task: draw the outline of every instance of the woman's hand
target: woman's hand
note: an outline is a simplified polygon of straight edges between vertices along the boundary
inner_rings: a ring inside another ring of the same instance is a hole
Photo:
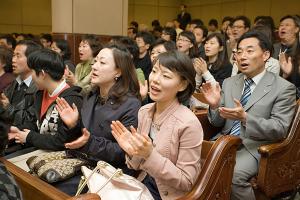
[[[56,101],[57,105],[56,104],[56,109],[57,109],[61,119],[67,126],[70,129],[75,127],[79,119],[79,112],[75,104],[73,102],[72,108],[64,98],[60,98],[58,97]]]
[[[151,139],[146,135],[142,135],[138,134],[135,128],[131,126],[131,128],[130,126],[131,132],[127,130],[121,122],[117,121],[113,121],[111,125],[113,135],[122,149],[129,155],[132,156],[138,156],[147,159],[150,155],[152,153],[153,147]]]
[[[144,84],[140,81],[139,82],[140,90],[140,94],[142,98],[143,101],[147,96],[148,92],[148,81],[146,80],[145,79]]]
[[[82,136],[81,136],[75,140],[69,143],[66,143],[65,146],[67,149],[77,149],[83,147],[88,141],[90,137],[90,133],[85,127],[82,131]]]
[[[207,72],[208,71],[207,64],[205,60],[201,58],[195,58],[193,64],[197,74],[200,75],[201,75]]]
[[[208,103],[211,108],[212,109],[216,109],[218,106],[221,99],[221,89],[219,83],[217,82],[214,84],[213,84],[209,82],[207,83],[203,83],[201,89],[200,87],[202,94],[203,92],[203,96]]]

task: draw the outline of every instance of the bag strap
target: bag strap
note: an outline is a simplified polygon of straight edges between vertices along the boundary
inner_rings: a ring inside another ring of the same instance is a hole
[[[94,169],[90,175],[86,178],[82,184],[80,184],[80,186],[77,191],[75,195],[76,196],[80,195],[83,189],[86,185],[87,183],[95,172],[101,168],[103,168],[104,167],[102,163],[99,163]],[[97,191],[96,193],[97,193],[107,185],[111,180],[113,178],[117,175],[119,175],[123,173],[121,169],[117,169],[106,181]]]

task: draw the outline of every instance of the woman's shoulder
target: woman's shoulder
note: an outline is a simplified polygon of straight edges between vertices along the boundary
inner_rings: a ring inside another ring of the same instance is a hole
[[[201,124],[200,123],[198,119],[194,113],[188,108],[185,106],[181,104],[175,111],[173,114],[173,116],[178,120],[176,121],[180,122],[184,124],[197,123]]]

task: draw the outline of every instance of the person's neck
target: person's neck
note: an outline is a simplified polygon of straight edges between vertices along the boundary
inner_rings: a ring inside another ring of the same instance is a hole
[[[113,84],[103,85],[99,87],[100,92],[100,96],[103,98],[108,98],[109,92],[109,90],[113,87],[114,83]]]
[[[296,37],[293,38],[283,39],[282,39],[281,43],[286,46],[292,46],[296,40]]]
[[[3,76],[1,75],[5,74],[5,70],[1,67],[0,68],[0,76]]]
[[[216,55],[210,56],[208,58],[209,63],[213,63],[216,62],[218,55],[217,53]]]
[[[64,80],[63,79],[59,81],[47,81],[47,83],[48,87],[46,89],[49,95],[52,95],[53,93],[56,89]]]
[[[26,80],[27,78],[31,76],[31,72],[22,74],[19,75],[22,81]]]
[[[166,108],[167,108],[173,103],[175,99],[170,100],[165,102],[156,102],[155,112],[154,116],[158,116],[163,112],[164,112]]]
[[[144,58],[148,52],[146,51],[144,52],[139,54],[139,58]]]

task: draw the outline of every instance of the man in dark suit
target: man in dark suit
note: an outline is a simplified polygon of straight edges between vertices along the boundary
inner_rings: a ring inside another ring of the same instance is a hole
[[[177,15],[177,19],[180,24],[180,28],[183,30],[185,30],[185,29],[187,25],[191,20],[191,15],[188,13],[186,11],[187,6],[183,4],[180,7],[181,11],[182,12]]]
[[[242,144],[237,152],[236,161],[232,183],[232,190],[231,199],[255,200],[255,195],[250,183],[248,182],[250,178],[256,175],[258,171],[258,165],[260,158],[257,148],[262,145],[271,143],[284,138],[286,135],[295,111],[296,99],[296,93],[295,86],[282,78],[272,73],[266,71],[264,65],[269,58],[272,52],[272,45],[266,36],[258,32],[247,32],[239,40],[237,44],[237,61],[239,69],[242,73],[224,80],[222,92],[219,85],[214,86],[209,83],[203,85],[202,90],[210,106],[208,116],[211,123],[216,126],[223,127],[222,134],[229,134],[239,136],[242,140]]]

